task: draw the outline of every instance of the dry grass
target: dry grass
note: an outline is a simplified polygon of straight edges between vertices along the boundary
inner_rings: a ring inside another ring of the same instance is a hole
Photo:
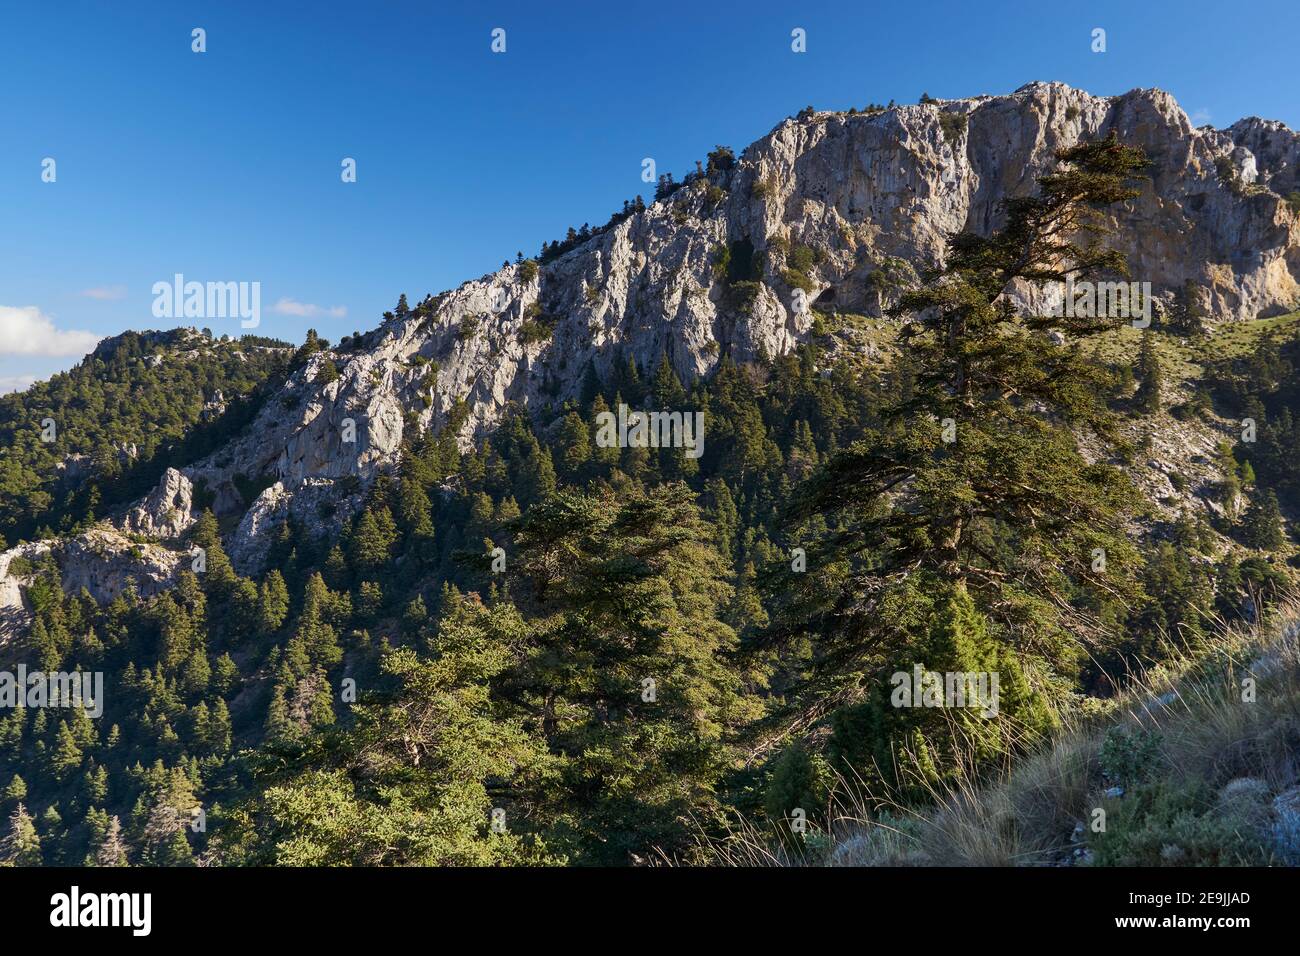
[[[1063,729],[1039,751],[979,777],[969,768],[942,792],[932,792],[929,808],[904,807],[887,794],[871,793],[858,782],[841,781],[825,816],[830,824],[796,844],[776,840],[769,829],[744,821],[723,838],[706,841],[712,858],[722,865],[945,866],[1055,865],[1079,862],[1085,823],[1097,807],[1118,805],[1103,792],[1116,783],[1103,773],[1103,749],[1109,734],[1147,733],[1157,744],[1161,779],[1173,786],[1202,786],[1227,794],[1256,787],[1273,794],[1300,782],[1300,624],[1300,605],[1293,602],[1278,610],[1259,628],[1224,628],[1209,648],[1189,649],[1159,667],[1131,677],[1124,693],[1100,710],[1094,707],[1063,715]],[[1242,700],[1247,679],[1255,684],[1254,701]]]

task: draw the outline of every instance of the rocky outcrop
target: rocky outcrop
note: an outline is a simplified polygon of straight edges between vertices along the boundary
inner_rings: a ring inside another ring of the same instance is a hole
[[[193,514],[193,486],[189,478],[175,469],[168,468],[156,488],[141,502],[128,512],[123,522],[123,529],[128,532],[163,539],[176,539],[195,521]]]
[[[142,597],[148,597],[172,585],[179,570],[190,563],[189,555],[154,544],[134,541],[114,529],[102,526],[68,539],[25,543],[0,554],[0,647],[6,644],[28,627],[30,617],[24,598],[24,589],[30,582],[30,568],[47,558],[51,558],[60,571],[62,589],[69,594],[79,594],[84,588],[99,602],[112,601],[133,583]]]

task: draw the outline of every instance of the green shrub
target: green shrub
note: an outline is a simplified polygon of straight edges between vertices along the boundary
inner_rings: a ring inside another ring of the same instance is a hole
[[[787,265],[798,272],[807,273],[819,260],[819,256],[811,247],[799,244],[793,247],[788,256]]]
[[[1108,730],[1102,744],[1099,760],[1102,771],[1110,782],[1125,787],[1132,787],[1142,782],[1160,767],[1160,737],[1153,732],[1122,725]]]
[[[1239,195],[1243,192],[1243,185],[1236,169],[1233,165],[1230,156],[1219,156],[1215,161],[1215,166],[1218,177],[1230,190]]]
[[[715,279],[719,281],[726,281],[730,271],[731,251],[730,247],[725,245],[714,248],[713,257],[712,269]]]
[[[547,317],[543,316],[539,319],[530,319],[525,321],[520,328],[520,339],[523,344],[527,345],[550,340],[554,333],[555,323],[551,321],[547,321]]]
[[[1089,845],[1094,853],[1094,866],[1219,866],[1264,865],[1269,862],[1266,839],[1260,827],[1260,816],[1247,799],[1223,804],[1202,780],[1174,783],[1166,781],[1141,786],[1121,799],[1106,802],[1105,830],[1089,834]]]
[[[707,158],[707,169],[709,173],[730,171],[735,165],[735,158],[733,150],[726,146],[718,145],[715,150],[708,153]]]
[[[940,117],[940,124],[944,140],[951,144],[956,144],[968,128],[968,118],[966,114],[960,113],[942,113]]]
[[[539,269],[537,262],[532,259],[526,259],[520,264],[519,273],[521,280],[526,283],[530,283],[536,279]]]
[[[740,281],[732,283],[728,288],[726,299],[729,305],[738,311],[745,312],[749,310],[757,299],[761,283],[754,281]]]
[[[825,804],[830,787],[831,774],[825,760],[819,755],[810,753],[802,743],[796,741],[786,748],[774,762],[772,774],[765,791],[764,804],[768,819],[774,822],[786,820],[795,809],[802,809],[809,819]]]
[[[338,379],[339,375],[337,367],[333,361],[325,361],[320,366],[317,371],[315,379],[315,384],[322,385],[326,385]]]
[[[464,341],[473,338],[477,333],[479,326],[479,321],[477,317],[472,315],[464,315],[460,322],[458,332],[458,339]]]
[[[783,281],[792,288],[799,288],[810,294],[815,291],[815,286],[810,277],[800,272],[790,269],[784,269],[781,274]]]

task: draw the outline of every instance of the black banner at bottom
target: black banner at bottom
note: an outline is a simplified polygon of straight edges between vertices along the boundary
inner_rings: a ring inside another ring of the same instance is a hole
[[[333,869],[168,870],[132,869],[0,869],[0,888],[10,928],[24,938],[31,934],[110,940],[128,945],[153,941],[276,941],[369,942],[403,928],[478,927],[495,945],[619,938],[594,933],[665,933],[689,919],[694,937],[714,935],[733,944],[750,937],[767,943],[786,921],[805,939],[822,931],[843,933],[846,926],[891,923],[905,932],[967,932],[982,925],[997,931],[1050,928],[1079,941],[1127,935],[1197,934],[1227,942],[1235,934],[1263,930],[1277,933],[1294,922],[1295,870],[887,869],[630,869],[500,870],[450,869],[364,870]]]

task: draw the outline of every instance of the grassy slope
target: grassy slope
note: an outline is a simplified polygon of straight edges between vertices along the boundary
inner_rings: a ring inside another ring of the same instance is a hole
[[[871,822],[846,816],[823,858],[834,865],[1267,865],[1300,863],[1300,640],[1296,607],[1290,607],[1265,626],[1226,633],[1209,654],[1195,655],[1134,680],[1128,691],[1094,714],[1076,714],[1050,747],[1008,768],[991,782],[941,794],[937,810],[916,814],[899,811]]]
[[[1135,678],[1124,693],[1069,715],[1052,743],[978,781],[971,779],[934,796],[933,807],[914,809],[893,804],[886,795],[858,792],[842,783],[828,832],[811,832],[798,846],[782,845],[768,832],[745,826],[708,848],[720,864],[741,866],[1093,866],[1300,865],[1300,622],[1300,606],[1290,605],[1259,627],[1226,631],[1209,647]]]

